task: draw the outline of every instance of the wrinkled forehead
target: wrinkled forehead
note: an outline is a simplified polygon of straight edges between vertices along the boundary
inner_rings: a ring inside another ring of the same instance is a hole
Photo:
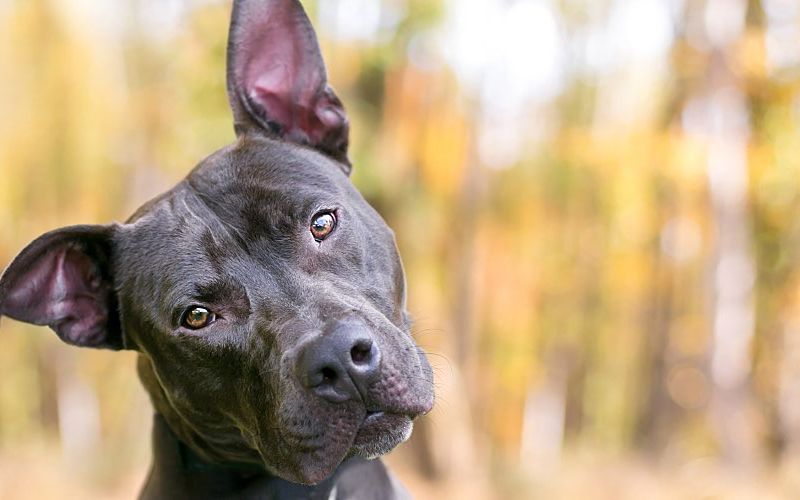
[[[346,222],[337,229],[351,246],[379,245],[394,248],[393,235],[380,216],[370,207],[353,186],[339,163],[310,149],[259,136],[244,136],[234,144],[218,151],[204,160],[175,188],[142,207],[130,220],[133,224],[128,233],[129,250],[135,250],[143,240],[159,239],[158,248],[168,248],[179,258],[183,256],[197,257],[199,252],[206,254],[253,254],[269,251],[272,257],[291,257],[303,248],[298,243],[316,213],[326,210],[336,210]],[[370,241],[363,241],[368,234]]]
[[[331,210],[343,205],[350,206],[364,204],[363,199],[357,195],[348,178],[335,162],[313,151],[259,138],[245,138],[232,147],[211,156],[194,170],[187,178],[181,213],[183,217],[195,218],[196,210],[207,212],[226,226],[235,228],[241,237],[250,240],[281,238],[306,222],[316,213],[322,210]]]

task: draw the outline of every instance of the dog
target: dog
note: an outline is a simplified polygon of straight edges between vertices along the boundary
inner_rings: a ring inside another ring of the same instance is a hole
[[[141,206],[125,224],[79,225],[53,230],[34,240],[11,262],[0,279],[0,315],[51,328],[66,343],[82,347],[138,351],[137,372],[155,408],[152,464],[141,498],[340,498],[379,499],[404,498],[407,494],[378,458],[409,438],[415,418],[430,411],[435,401],[430,363],[411,338],[403,269],[392,231],[349,181],[348,117],[329,83],[312,25],[298,0],[235,0],[233,7],[227,54],[227,87],[237,141],[210,155],[173,188]]]

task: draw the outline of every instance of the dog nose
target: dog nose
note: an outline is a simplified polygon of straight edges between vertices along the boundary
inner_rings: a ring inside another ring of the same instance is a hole
[[[365,326],[351,324],[341,324],[330,332],[311,341],[303,350],[298,358],[296,368],[298,377],[305,387],[315,394],[331,402],[338,403],[354,399],[363,398],[366,394],[369,386],[378,373],[380,365],[380,350]]]

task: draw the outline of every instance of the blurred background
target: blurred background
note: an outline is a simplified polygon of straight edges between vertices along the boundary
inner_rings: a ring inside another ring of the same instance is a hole
[[[351,115],[354,182],[394,228],[407,269],[415,337],[431,355],[439,395],[435,411],[417,424],[414,437],[388,458],[417,498],[800,498],[800,2],[791,0],[305,0],[319,35],[331,80]],[[122,221],[140,204],[179,181],[201,158],[234,139],[224,86],[224,57],[230,2],[221,0],[0,0],[0,268],[39,233],[67,224]],[[0,332],[0,498],[133,498],[142,484],[149,460],[151,407],[134,374],[135,355],[67,348],[46,328],[31,327],[3,318]]]

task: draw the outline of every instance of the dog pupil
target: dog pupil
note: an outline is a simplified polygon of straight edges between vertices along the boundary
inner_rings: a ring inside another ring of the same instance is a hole
[[[194,308],[190,313],[189,321],[192,326],[198,326],[204,324],[208,315],[208,311],[202,308]]]
[[[333,224],[333,217],[329,214],[324,214],[315,219],[312,225],[312,230],[315,236],[323,236],[330,232],[332,228]]]

